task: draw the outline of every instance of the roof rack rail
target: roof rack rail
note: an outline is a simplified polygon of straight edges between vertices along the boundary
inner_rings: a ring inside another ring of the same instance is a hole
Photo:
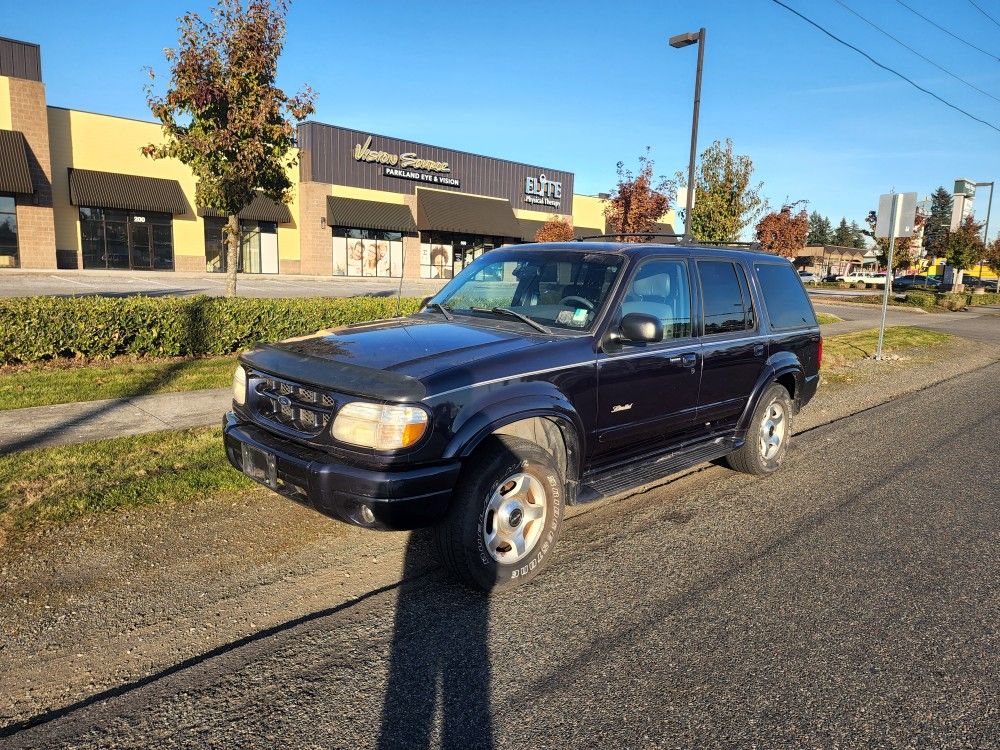
[[[587,241],[595,239],[629,237],[664,237],[682,239],[684,235],[673,233],[645,232],[634,232],[630,233],[615,233],[591,235],[584,237],[576,238],[577,242]]]
[[[718,241],[685,240],[683,234],[650,232],[634,232],[630,233],[614,233],[594,235],[578,238],[574,241],[580,242],[598,239],[632,237],[659,237],[674,238],[679,240],[678,244],[691,244],[707,246],[732,247],[745,248],[751,251],[761,251],[761,246],[759,242]]]

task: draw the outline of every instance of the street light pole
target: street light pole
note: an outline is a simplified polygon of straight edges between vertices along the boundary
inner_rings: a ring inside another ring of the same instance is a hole
[[[695,188],[695,166],[697,151],[697,138],[699,122],[702,75],[706,34],[706,30],[703,26],[698,32],[691,32],[674,36],[669,39],[670,47],[681,48],[694,44],[698,44],[698,51],[694,98],[692,125],[685,213],[684,241],[688,243],[691,239],[691,216],[693,208]]]

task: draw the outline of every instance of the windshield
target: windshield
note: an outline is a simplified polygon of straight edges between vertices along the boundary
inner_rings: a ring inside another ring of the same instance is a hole
[[[624,261],[623,257],[614,253],[598,253],[567,250],[551,251],[532,249],[500,249],[481,256],[467,267],[436,295],[429,304],[441,304],[455,313],[500,318],[491,308],[506,308],[522,314],[545,326],[580,331],[589,329],[606,301]]]

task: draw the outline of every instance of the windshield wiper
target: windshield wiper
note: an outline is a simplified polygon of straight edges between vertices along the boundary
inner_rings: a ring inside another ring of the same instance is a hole
[[[508,308],[502,307],[494,307],[490,308],[482,307],[471,307],[469,309],[475,312],[491,312],[495,314],[500,314],[513,317],[529,325],[539,331],[548,334],[552,333],[549,329],[535,320],[524,314]]]
[[[450,311],[449,309],[442,304],[437,302],[428,302],[425,307],[430,308],[436,309],[442,313],[446,320],[450,321],[454,319],[454,315]]]

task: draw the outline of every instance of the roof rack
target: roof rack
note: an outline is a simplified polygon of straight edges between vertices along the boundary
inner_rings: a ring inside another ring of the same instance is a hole
[[[682,239],[684,235],[680,234],[672,233],[644,232],[634,232],[630,233],[620,233],[600,234],[577,238],[575,241],[587,241],[596,239],[630,237],[664,237]]]
[[[759,242],[715,241],[704,241],[691,239],[686,241],[683,234],[650,232],[633,232],[631,233],[616,233],[593,235],[578,238],[574,241],[580,242],[598,239],[632,237],[660,237],[673,238],[679,240],[678,244],[687,245],[691,244],[703,246],[711,246],[745,248],[751,251],[761,251],[761,246]]]

